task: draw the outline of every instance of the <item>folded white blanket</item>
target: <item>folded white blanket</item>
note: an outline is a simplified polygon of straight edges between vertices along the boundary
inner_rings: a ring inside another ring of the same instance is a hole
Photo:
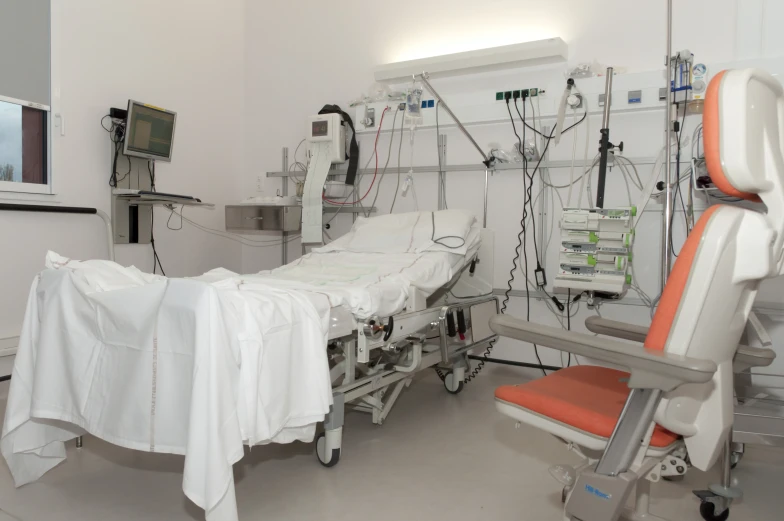
[[[322,421],[332,402],[326,347],[330,307],[327,297],[254,284],[253,289],[234,278],[208,282],[190,279],[167,279],[105,261],[73,261],[49,253],[46,270],[37,277],[31,288],[10,390],[0,446],[17,486],[33,481],[65,459],[64,442],[87,432],[125,448],[185,455],[183,490],[188,497],[205,510],[208,521],[236,521],[232,465],[243,457],[243,441],[250,444],[312,440],[317,422]]]

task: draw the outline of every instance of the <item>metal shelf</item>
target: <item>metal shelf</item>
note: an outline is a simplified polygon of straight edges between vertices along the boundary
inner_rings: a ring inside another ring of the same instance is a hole
[[[387,168],[387,173],[394,174],[406,174],[412,171],[416,174],[446,172],[484,172],[488,169],[480,163],[475,164],[432,166],[419,166],[411,168],[405,168],[391,167]],[[526,167],[521,163],[499,163],[488,170],[495,172],[522,170]],[[572,164],[571,160],[558,160],[554,161],[542,161],[539,168],[570,168]],[[301,171],[295,172],[275,171],[266,173],[268,178],[289,177],[305,178],[307,173]],[[640,158],[627,158],[636,165],[652,165],[656,163],[656,157],[644,157]],[[586,168],[593,164],[593,160],[587,163],[582,160],[574,161],[574,167]],[[335,169],[330,171],[329,175],[346,175],[346,169]],[[373,174],[376,169],[359,169],[357,173],[361,175]],[[528,161],[528,168],[533,169],[538,161]]]
[[[336,212],[354,214],[364,213],[368,212],[371,213],[378,212],[376,207],[363,208],[359,206],[332,206],[325,204],[323,208],[324,213],[338,213]]]

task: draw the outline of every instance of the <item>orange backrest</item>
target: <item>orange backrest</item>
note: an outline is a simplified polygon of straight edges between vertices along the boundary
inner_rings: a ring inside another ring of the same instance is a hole
[[[711,80],[706,95],[703,114],[703,137],[707,169],[712,181],[717,188],[727,195],[755,202],[762,202],[758,195],[738,190],[731,182],[725,172],[721,156],[720,135],[721,131],[720,120],[720,90],[722,80],[727,71],[722,71]]]
[[[705,211],[690,234],[677,259],[663,292],[644,345],[649,349],[664,350],[676,315],[685,290],[692,267],[708,222],[719,206],[714,206]],[[731,182],[725,172],[721,155],[720,92],[722,80],[727,71],[722,71],[713,78],[706,93],[703,115],[703,136],[706,164],[711,178],[716,187],[727,195],[759,203],[760,199],[756,194],[739,191]]]
[[[644,344],[646,348],[663,351],[679,307],[704,232],[712,216],[721,206],[715,205],[705,211],[691,232],[678,257],[664,289],[650,328]]]

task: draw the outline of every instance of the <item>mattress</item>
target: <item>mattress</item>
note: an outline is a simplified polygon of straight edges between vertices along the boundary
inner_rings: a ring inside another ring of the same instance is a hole
[[[284,266],[252,275],[239,275],[224,269],[215,269],[195,279],[201,281],[218,284],[232,281],[241,284],[244,288],[263,290],[270,287],[326,296],[332,308],[341,308],[361,320],[376,315],[384,317],[401,312],[414,289],[428,297],[449,282],[474,258],[481,244],[479,230],[477,226],[472,233],[464,253],[454,253],[446,251],[436,251],[397,253],[356,252],[343,250],[317,251],[308,254]]]

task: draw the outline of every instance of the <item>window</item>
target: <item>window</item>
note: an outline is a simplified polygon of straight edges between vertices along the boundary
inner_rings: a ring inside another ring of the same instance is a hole
[[[0,100],[0,182],[28,183],[42,185],[48,185],[47,150],[47,111],[41,110]]]
[[[23,192],[45,194],[52,194],[49,155],[50,119],[51,0],[0,0],[0,192]]]

